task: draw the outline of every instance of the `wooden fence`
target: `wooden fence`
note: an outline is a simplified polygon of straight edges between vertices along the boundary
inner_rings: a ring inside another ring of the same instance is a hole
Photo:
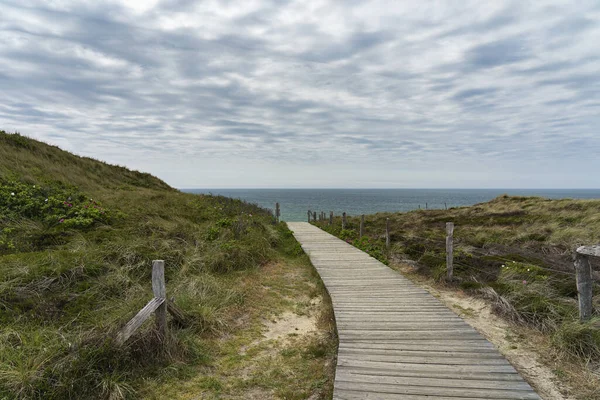
[[[180,325],[187,325],[187,318],[182,311],[175,306],[172,299],[168,301],[166,295],[166,286],[164,274],[164,266],[165,264],[163,260],[154,260],[152,263],[152,287],[154,296],[118,333],[116,337],[117,344],[121,345],[125,343],[146,320],[154,313],[156,317],[156,326],[161,338],[164,339],[168,333],[167,328],[167,311],[171,313],[174,318]]]
[[[600,258],[600,245],[582,246],[576,249],[575,254],[575,274],[577,289],[580,320],[585,321],[591,319],[593,312],[593,277],[591,263],[590,259],[593,257]],[[453,254],[454,240],[454,222],[446,222],[446,269],[448,282],[453,280],[454,266],[454,258]],[[385,239],[386,248],[389,249],[391,245],[389,218],[386,218]],[[365,215],[360,215],[359,232],[359,238],[363,237],[365,233]],[[341,219],[342,229],[346,229],[347,225],[347,214],[344,212]],[[330,212],[329,225],[333,225],[333,212]],[[308,221],[311,222],[310,211]],[[316,223],[316,216],[312,221]]]

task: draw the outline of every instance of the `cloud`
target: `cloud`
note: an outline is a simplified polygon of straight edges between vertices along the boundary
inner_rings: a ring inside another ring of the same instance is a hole
[[[461,182],[488,187],[510,182],[517,186],[555,187],[573,184],[564,176],[600,168],[598,128],[600,121],[600,49],[600,8],[593,0],[565,6],[560,2],[464,2],[460,3],[371,1],[364,2],[252,0],[248,2],[167,0],[148,2],[40,1],[22,2],[7,0],[0,5],[0,129],[16,130],[82,154],[149,171],[180,187],[251,186],[370,186],[377,182],[393,182],[393,186],[461,186]],[[600,187],[600,178],[591,173],[577,184]]]

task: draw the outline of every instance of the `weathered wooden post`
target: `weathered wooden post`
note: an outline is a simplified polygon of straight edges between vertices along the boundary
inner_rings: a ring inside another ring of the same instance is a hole
[[[279,223],[280,221],[280,206],[278,202],[276,203],[275,212],[276,222]]]
[[[389,218],[386,218],[386,248],[389,249],[390,247],[390,235],[389,222]]]
[[[582,246],[576,249],[575,259],[576,281],[578,293],[580,319],[582,322],[590,319],[593,311],[593,305],[592,301],[593,295],[593,284],[591,264],[589,258],[592,257],[600,257],[600,245],[594,246]]]
[[[453,240],[454,222],[446,222],[446,234],[447,232],[446,241],[446,253],[447,275],[449,281],[453,280]]]
[[[342,229],[345,229],[346,225],[346,214],[347,213],[343,212],[342,217]]]
[[[444,202],[445,209],[447,210],[447,204],[448,203]]]
[[[334,217],[333,211],[330,211],[329,221],[329,225],[332,226],[333,224],[333,215]]]
[[[425,206],[426,211],[428,208],[428,204],[426,201]]]
[[[313,213],[313,222],[316,222],[317,220],[317,214],[315,210]]]
[[[156,299],[163,300],[162,304],[156,308],[155,314],[156,316],[156,322],[158,331],[162,338],[166,337],[167,331],[167,324],[166,317],[167,313],[166,290],[164,271],[164,260],[154,260],[152,263],[152,287],[154,296]]]
[[[365,219],[364,215],[365,214],[361,215],[360,225],[359,234],[359,238],[363,238],[362,237],[364,233],[364,225]]]
[[[311,212],[309,209],[307,213],[308,217],[308,221],[310,224],[311,220]]]

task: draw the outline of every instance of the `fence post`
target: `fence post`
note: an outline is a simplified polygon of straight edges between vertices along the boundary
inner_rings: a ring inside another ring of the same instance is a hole
[[[444,205],[446,210],[447,210],[447,204],[445,201]]]
[[[311,212],[309,209],[307,212],[308,217],[308,221],[310,224],[311,216]]]
[[[364,215],[365,214],[361,215],[360,226],[359,234],[359,238],[363,238],[362,237],[364,234],[364,225],[365,219]]]
[[[346,225],[346,214],[347,213],[343,212],[342,217],[342,229],[345,229]]]
[[[313,222],[316,222],[317,220],[316,211],[313,211]]]
[[[390,235],[389,222],[389,218],[386,218],[386,248],[389,249],[390,247]]]
[[[426,201],[425,205],[425,209],[428,209],[428,204]]]
[[[580,319],[582,322],[590,319],[593,311],[593,305],[592,301],[593,297],[593,284],[591,263],[590,262],[589,257],[593,256],[600,257],[600,246],[581,246],[576,250],[575,261],[576,279],[578,294]]]
[[[279,223],[280,217],[280,206],[278,202],[276,204],[275,212],[276,222]]]
[[[152,285],[154,297],[158,299],[162,299],[165,301],[155,310],[156,322],[159,333],[163,338],[166,337],[167,331],[167,327],[166,316],[167,312],[166,291],[166,287],[164,273],[164,260],[154,260],[152,263]]]
[[[333,226],[333,211],[330,211],[329,222],[330,227],[332,224]]]
[[[446,254],[447,276],[449,281],[452,281],[453,277],[453,240],[454,222],[446,222],[446,234],[447,232],[446,241]]]

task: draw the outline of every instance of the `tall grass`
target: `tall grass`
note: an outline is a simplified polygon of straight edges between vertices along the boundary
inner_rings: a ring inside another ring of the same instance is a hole
[[[14,134],[0,133],[0,292],[0,398],[36,398],[53,399],[76,398],[130,398],[145,379],[159,376],[163,379],[185,375],[191,366],[206,363],[212,353],[202,345],[202,338],[228,330],[233,315],[245,305],[244,290],[232,284],[235,275],[277,259],[291,241],[284,225],[274,225],[271,212],[241,201],[218,196],[182,194],[153,176],[66,153],[55,147]],[[189,315],[189,324],[183,327],[171,322],[170,336],[161,344],[152,323],[147,323],[123,346],[119,347],[112,340],[116,331],[151,298],[151,262],[154,258],[166,261],[167,294]]]
[[[578,324],[577,291],[573,268],[572,254],[576,246],[600,243],[600,200],[552,200],[534,197],[518,197],[500,196],[490,202],[447,210],[421,210],[405,213],[381,213],[366,217],[366,236],[359,240],[357,236],[358,217],[349,217],[346,229],[342,231],[340,217],[336,218],[332,227],[326,222],[317,223],[320,227],[366,251],[385,262],[416,262],[417,271],[432,278],[443,281],[446,275],[445,250],[445,222],[455,222],[454,286],[491,300],[497,313],[516,323],[533,327],[551,338],[556,350],[564,355],[600,365],[600,326],[596,320],[585,324]],[[385,248],[385,224],[388,217],[390,221],[392,246],[388,252]],[[600,284],[594,287],[595,316],[600,318]]]

